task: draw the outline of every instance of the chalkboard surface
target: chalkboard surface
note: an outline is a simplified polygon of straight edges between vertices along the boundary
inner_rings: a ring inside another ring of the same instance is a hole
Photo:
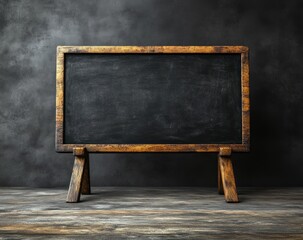
[[[64,143],[90,144],[103,143],[117,144],[160,143],[241,143],[242,139],[241,108],[241,69],[240,54],[214,54],[210,55],[202,54],[114,54],[67,54],[65,60],[65,126]]]
[[[57,151],[70,151],[77,146],[85,146],[90,151],[175,151],[216,151],[222,146],[227,146],[237,151],[247,151],[249,144],[249,113],[247,48],[243,47],[91,47],[58,47],[57,64]]]

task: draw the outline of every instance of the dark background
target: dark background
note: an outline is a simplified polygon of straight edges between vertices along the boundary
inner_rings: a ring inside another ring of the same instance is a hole
[[[181,1],[145,0],[71,1],[0,1],[0,165],[0,186],[33,186],[37,187],[68,186],[73,160],[72,154],[60,154],[55,152],[55,54],[57,45],[245,45],[250,47],[251,125],[251,153],[233,154],[235,170],[239,186],[303,186],[303,180],[303,73],[302,69],[303,59],[302,43],[303,39],[303,0],[277,1],[218,1],[214,0],[200,1],[187,0]],[[155,154],[107,154],[91,155],[92,185],[159,186],[215,186],[217,177],[216,154]]]

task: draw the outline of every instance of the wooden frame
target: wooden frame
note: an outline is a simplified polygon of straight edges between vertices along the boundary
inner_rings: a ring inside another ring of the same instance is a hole
[[[244,46],[57,46],[56,81],[56,148],[57,152],[73,152],[73,148],[81,147],[85,148],[89,152],[219,152],[221,147],[222,148],[230,147],[233,152],[245,152],[249,151],[250,141],[249,86],[249,73],[248,48]],[[142,54],[157,53],[161,54],[170,53],[179,53],[190,54],[194,53],[213,54],[231,54],[229,53],[241,54],[241,78],[242,100],[242,144],[64,144],[64,70],[64,55],[68,53],[109,53],[113,54],[120,53],[138,53]]]

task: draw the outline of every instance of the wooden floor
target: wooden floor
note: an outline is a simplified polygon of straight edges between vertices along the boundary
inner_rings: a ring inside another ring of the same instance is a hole
[[[131,239],[135,238],[144,239],[299,239],[303,239],[303,188],[283,189],[239,189],[239,195],[241,202],[236,204],[226,204],[222,195],[218,195],[215,189],[195,188],[93,188],[93,195],[83,196],[81,203],[65,203],[67,189],[37,189],[15,188],[0,188],[0,239]]]

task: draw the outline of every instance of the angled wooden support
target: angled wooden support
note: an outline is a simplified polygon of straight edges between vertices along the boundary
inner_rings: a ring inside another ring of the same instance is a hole
[[[234,203],[239,202],[236,186],[231,157],[231,148],[227,147],[220,148],[220,149],[218,157],[218,189],[219,193],[224,193],[225,198],[226,202],[230,203]]]
[[[91,190],[90,189],[90,185],[89,164],[89,157],[86,148],[81,147],[77,147],[73,149],[73,154],[75,158],[70,184],[67,196],[66,202],[71,203],[79,202],[80,200],[80,193],[85,194],[90,194]]]
[[[87,195],[91,194],[90,179],[89,156],[88,152],[86,151],[85,161],[84,170],[82,181],[81,188],[81,194]]]
[[[218,193],[222,195],[223,193],[224,195],[224,191],[222,183],[222,178],[221,176],[220,163],[218,158]]]

